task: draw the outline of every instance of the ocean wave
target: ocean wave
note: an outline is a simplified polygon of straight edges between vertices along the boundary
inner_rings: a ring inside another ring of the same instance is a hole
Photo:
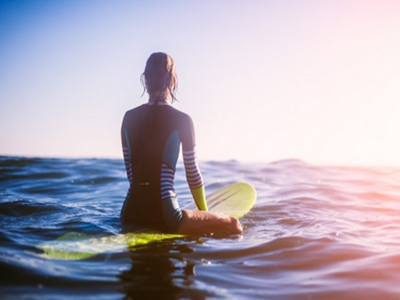
[[[245,229],[244,235],[188,237],[100,253],[79,261],[46,260],[37,245],[53,241],[74,231],[107,239],[121,233],[119,213],[127,191],[128,184],[122,159],[67,159],[0,157],[0,251],[1,285],[6,298],[19,297],[44,298],[72,297],[77,294],[101,299],[129,297],[138,298],[161,297],[175,299],[183,298],[296,299],[352,299],[356,298],[393,299],[400,297],[399,279],[400,265],[398,232],[400,232],[400,170],[395,168],[381,168],[317,166],[295,159],[262,164],[246,164],[235,161],[200,162],[207,192],[211,192],[229,183],[245,181],[255,186],[258,196],[256,205],[241,221]],[[181,206],[192,201],[182,165],[179,161],[175,183]]]

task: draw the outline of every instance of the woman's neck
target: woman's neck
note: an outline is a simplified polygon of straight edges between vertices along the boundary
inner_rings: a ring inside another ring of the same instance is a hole
[[[153,99],[149,99],[148,103],[146,104],[149,105],[170,105],[170,101],[167,99],[162,100],[158,100],[158,101]]]

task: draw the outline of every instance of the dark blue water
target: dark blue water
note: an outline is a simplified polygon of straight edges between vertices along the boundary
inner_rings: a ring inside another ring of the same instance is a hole
[[[127,188],[127,181],[122,160],[94,159],[48,159],[0,157],[0,299],[400,299],[400,169],[388,168],[359,168],[316,166],[295,160],[261,164],[246,164],[235,162],[204,162],[200,164],[206,184],[206,189],[210,192],[226,184],[241,181],[249,182],[257,188],[258,198],[255,208],[241,221],[246,229],[244,235],[209,237],[185,237],[102,253],[87,259],[73,261],[43,258],[37,245],[51,241],[70,232],[101,236],[117,235],[120,231],[119,213]],[[175,182],[182,206],[191,201],[181,165]]]

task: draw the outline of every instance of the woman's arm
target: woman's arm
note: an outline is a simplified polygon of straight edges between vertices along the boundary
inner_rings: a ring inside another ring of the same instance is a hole
[[[191,150],[183,150],[183,155],[184,163],[186,174],[187,179],[192,195],[199,210],[204,211],[208,210],[206,201],[203,181],[201,173],[197,163],[195,147]]]
[[[123,150],[124,161],[127,173],[127,176],[130,184],[132,184],[133,179],[133,175],[131,162],[130,160],[131,156],[131,152],[130,150],[128,134],[127,135],[126,129],[122,128],[121,133],[122,148]]]

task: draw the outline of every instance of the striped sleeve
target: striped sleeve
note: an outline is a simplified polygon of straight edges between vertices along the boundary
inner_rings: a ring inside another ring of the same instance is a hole
[[[174,189],[174,170],[170,168],[167,164],[163,163],[162,165],[161,172],[161,198],[164,199],[168,199],[172,198],[177,196],[176,195]]]
[[[132,166],[129,158],[130,156],[129,152],[129,148],[124,146],[122,147],[123,151],[124,161],[127,173],[127,176],[130,184],[132,184],[133,180],[133,175]]]
[[[203,179],[199,168],[197,163],[196,152],[195,148],[191,149],[193,150],[183,150],[183,157],[186,174],[187,179],[189,186],[191,189],[195,189],[200,187],[203,186]]]
[[[129,143],[129,137],[127,132],[125,128],[123,126],[121,129],[121,134],[122,146],[124,161],[126,169],[128,180],[131,185],[133,182],[133,171],[131,161],[131,151]]]

